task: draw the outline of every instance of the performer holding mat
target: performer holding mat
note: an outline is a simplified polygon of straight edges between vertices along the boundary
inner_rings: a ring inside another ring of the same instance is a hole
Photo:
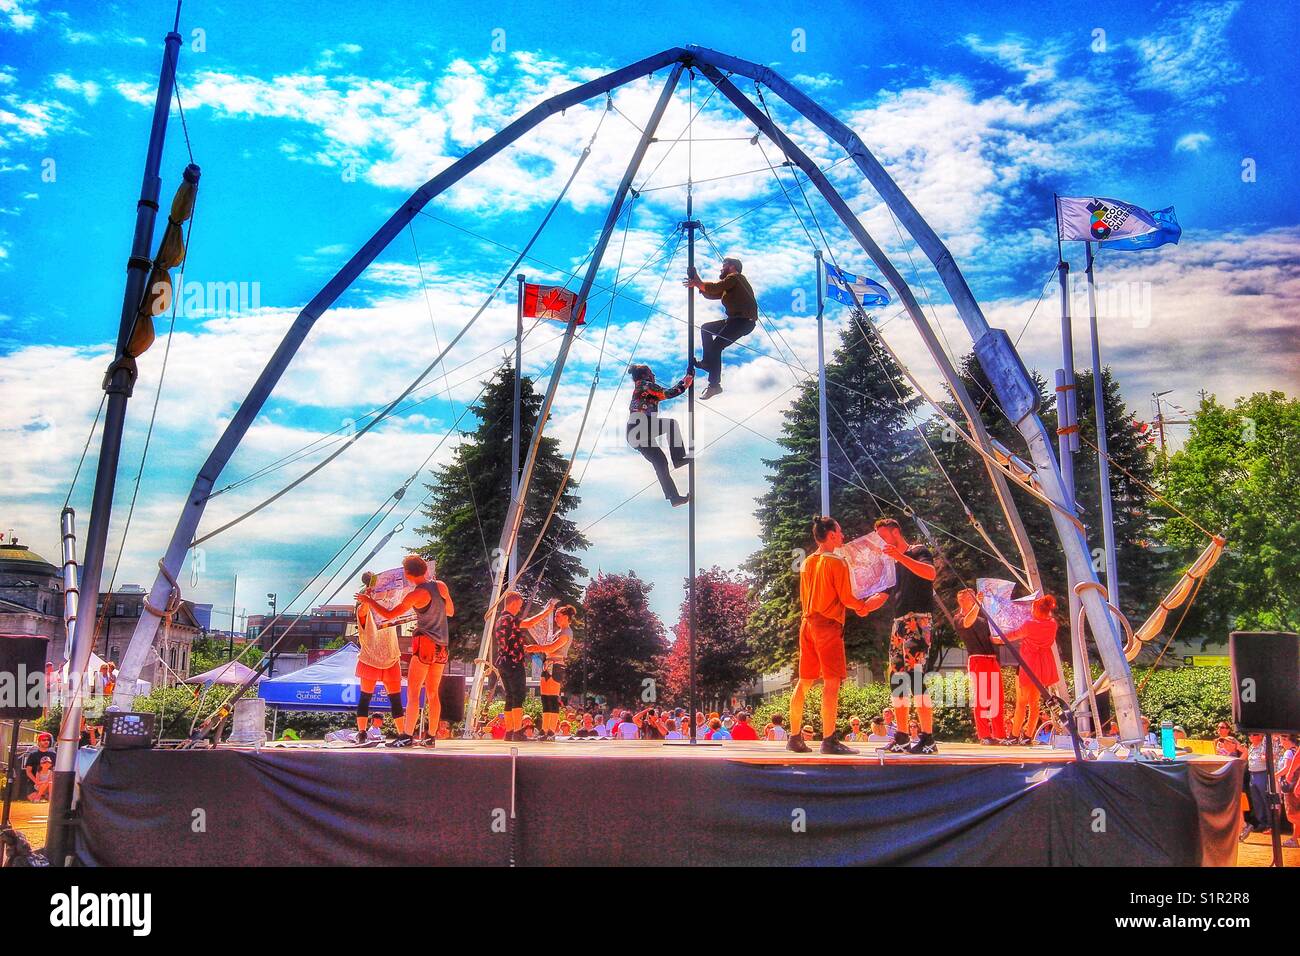
[[[432,578],[434,571],[419,555],[408,555],[403,561],[403,573],[412,590],[393,608],[385,608],[363,591],[356,598],[382,619],[391,620],[413,611],[415,615],[412,655],[408,669],[408,700],[411,705],[406,717],[405,731],[390,744],[399,747],[412,745],[421,714],[420,693],[424,688],[428,709],[427,736],[420,741],[422,745],[433,748],[440,709],[439,687],[443,671],[448,660],[448,618],[454,615],[454,605],[445,583]]]
[[[859,752],[840,743],[837,727],[839,686],[848,673],[842,633],[847,608],[862,617],[883,605],[889,596],[883,592],[865,600],[856,597],[852,589],[848,563],[836,551],[845,541],[839,522],[828,516],[819,516],[813,520],[812,533],[818,546],[816,552],[804,560],[800,575],[800,595],[803,614],[800,626],[798,680],[791,698],[790,713],[790,733],[786,749],[801,753],[810,752],[802,734],[804,701],[808,688],[820,677],[823,681],[821,753],[826,754],[854,754]]]
[[[404,714],[402,699],[400,656],[395,627],[377,627],[374,614],[362,597],[372,600],[371,594],[376,584],[377,574],[367,571],[362,574],[363,592],[357,596],[356,614],[360,649],[356,665],[356,674],[361,682],[356,714],[357,732],[354,739],[358,746],[373,746],[377,743],[368,736],[369,706],[377,684],[382,683],[389,697],[393,716],[400,733]],[[393,746],[403,746],[395,740]]]
[[[542,653],[545,657],[539,689],[542,703],[542,735],[537,739],[554,742],[559,725],[561,696],[565,678],[567,654],[573,638],[571,626],[576,615],[576,609],[569,605],[555,607],[557,601],[551,600],[543,613],[548,615],[544,622],[546,626],[537,643],[526,645],[525,653]]]

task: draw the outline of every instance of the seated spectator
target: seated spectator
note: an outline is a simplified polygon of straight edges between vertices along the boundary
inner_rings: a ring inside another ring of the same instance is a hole
[[[722,722],[719,718],[715,717],[710,720],[709,726],[710,728],[707,739],[719,741],[732,739],[730,733],[723,728]]]
[[[887,707],[882,711],[881,718],[885,724],[887,737],[892,741],[898,730],[896,723],[894,712],[891,708]]]
[[[38,763],[39,768],[35,775],[36,783],[35,788],[29,796],[29,800],[33,802],[48,802],[50,798],[50,793],[52,786],[54,767],[53,757],[49,755],[42,755]]]
[[[863,732],[860,717],[854,715],[849,718],[849,731],[846,740],[849,742],[865,742],[868,736]]]
[[[893,736],[888,731],[887,724],[883,719],[878,717],[872,720],[870,734],[866,737],[867,742],[876,743],[887,743],[893,740]]]
[[[682,733],[677,729],[678,725],[677,720],[669,717],[665,722],[665,728],[664,739],[671,740],[677,740],[684,739]]]
[[[1215,751],[1216,755],[1234,758],[1245,757],[1245,749],[1237,738],[1233,735],[1231,725],[1225,721],[1220,721],[1216,728]]]
[[[788,731],[784,725],[784,716],[778,713],[772,715],[771,720],[770,727],[766,735],[767,739],[772,741],[783,742],[787,741],[789,737]]]
[[[618,739],[627,740],[637,740],[640,735],[640,729],[633,720],[633,716],[630,711],[624,710],[619,717],[612,736]]]
[[[38,734],[35,749],[28,751],[22,759],[22,769],[30,784],[33,789],[30,796],[40,789],[39,784],[39,776],[42,760],[47,757],[53,762],[55,754],[52,735],[46,731]]]
[[[730,730],[730,734],[733,740],[755,741],[759,738],[755,729],[750,724],[750,715],[746,712],[742,711],[737,714],[736,721]]]

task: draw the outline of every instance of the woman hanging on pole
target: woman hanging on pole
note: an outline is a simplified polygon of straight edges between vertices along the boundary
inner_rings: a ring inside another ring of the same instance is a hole
[[[652,370],[644,364],[633,364],[628,370],[634,384],[626,430],[628,444],[637,449],[653,467],[666,499],[675,507],[685,504],[689,501],[689,495],[680,495],[671,474],[667,457],[658,442],[661,435],[667,437],[672,459],[672,468],[679,468],[689,463],[685,440],[680,427],[673,418],[660,419],[658,412],[659,402],[681,395],[692,384],[693,376],[688,373],[677,385],[666,389],[656,382]]]

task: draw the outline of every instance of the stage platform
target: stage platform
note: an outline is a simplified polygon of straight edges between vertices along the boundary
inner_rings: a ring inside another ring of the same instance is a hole
[[[1243,762],[1191,756],[1173,763],[1075,762],[1072,752],[1041,747],[997,748],[944,743],[936,756],[885,755],[865,744],[859,756],[796,755],[773,743],[676,744],[591,740],[529,743],[447,740],[432,749],[333,749],[316,746],[103,752],[81,783],[79,857],[87,865],[273,866],[278,865],[800,865],[823,864],[1229,866],[1235,863]]]

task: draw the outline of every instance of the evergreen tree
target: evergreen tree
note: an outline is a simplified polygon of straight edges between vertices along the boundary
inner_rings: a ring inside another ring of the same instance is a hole
[[[669,648],[663,623],[650,607],[648,597],[653,586],[630,572],[624,575],[600,573],[588,585],[584,600],[586,614],[584,639],[576,645],[569,680],[571,689],[591,695],[604,695],[612,706],[625,707],[642,700],[649,680],[660,683],[663,660]]]
[[[447,583],[457,609],[450,628],[454,651],[477,653],[497,562],[507,560],[498,551],[510,499],[513,386],[513,368],[508,364],[488,381],[479,403],[471,408],[479,423],[475,430],[465,433],[449,465],[436,469],[428,489],[432,497],[423,511],[427,524],[415,530],[425,540],[418,553],[437,562],[437,576]],[[521,569],[517,589],[541,602],[553,596],[565,603],[578,604],[585,570],[577,553],[589,546],[568,514],[579,504],[575,480],[569,480],[530,567]],[[537,538],[568,464],[555,439],[543,436],[527,497],[518,542],[521,566]],[[527,376],[521,381],[521,468],[531,441],[542,399]]]
[[[726,700],[758,674],[753,662],[754,653],[747,636],[747,622],[753,608],[748,582],[742,577],[715,567],[696,575],[696,686],[700,704],[706,710],[715,704]],[[674,633],[675,639],[665,665],[665,680],[668,697],[674,703],[685,705],[689,694],[689,601],[684,599]]]
[[[850,538],[869,532],[875,519],[883,515],[901,518],[901,507],[890,483],[906,498],[913,477],[910,472],[917,444],[908,411],[919,403],[900,371],[880,345],[873,326],[853,323],[841,332],[840,344],[826,365],[832,512]],[[755,605],[748,622],[757,665],[769,669],[797,659],[799,615],[799,571],[802,556],[815,549],[810,529],[812,519],[820,510],[818,391],[816,379],[807,383],[786,413],[779,443],[787,453],[764,462],[772,471],[757,511],[763,545],[744,565],[752,579]],[[849,658],[867,662],[880,671],[884,659],[888,628],[878,613],[864,620],[850,614],[844,631]]]

